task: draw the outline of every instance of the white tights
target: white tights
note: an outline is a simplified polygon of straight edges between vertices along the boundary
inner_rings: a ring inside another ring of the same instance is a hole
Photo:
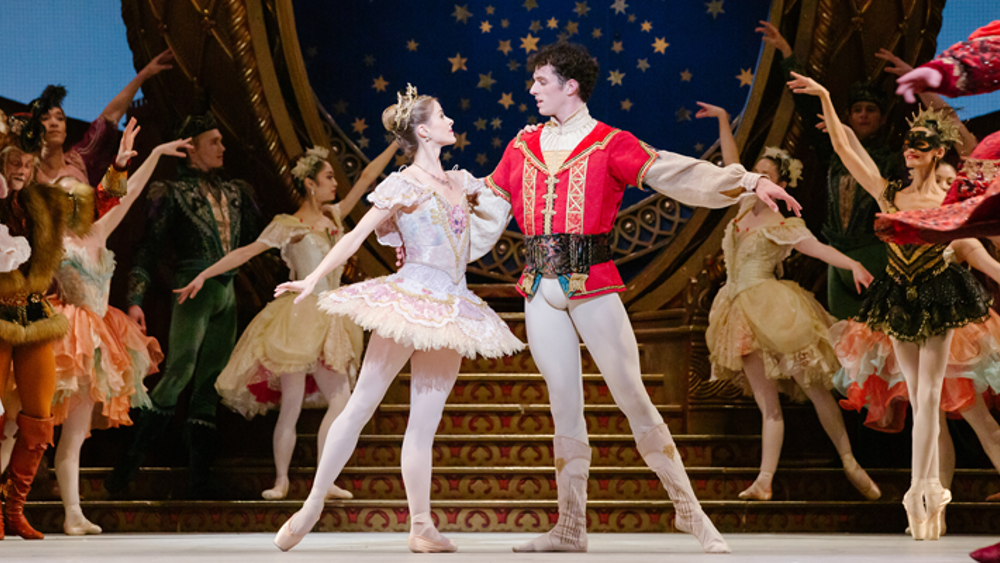
[[[276,475],[274,488],[264,492],[264,497],[277,499],[286,497],[289,482],[288,471],[297,438],[296,425],[300,415],[305,394],[307,376],[303,373],[290,373],[279,376],[282,393],[280,412],[273,435],[273,446]],[[322,458],[328,432],[333,422],[343,410],[350,396],[349,381],[347,374],[333,371],[320,364],[312,375],[320,391],[329,404],[319,429],[317,456],[318,460]]]
[[[327,435],[311,491],[301,510],[296,513],[289,527],[294,535],[306,534],[320,517],[328,489],[340,473],[355,449],[362,429],[372,416],[400,369],[410,360],[412,376],[410,412],[403,443],[401,465],[411,517],[411,533],[436,541],[440,537],[429,518],[431,477],[433,440],[442,415],[444,405],[457,377],[461,362],[460,353],[450,349],[419,351],[373,333],[370,340],[355,389],[342,412],[332,424]]]
[[[65,513],[64,524],[64,531],[71,535],[94,534],[101,533],[101,528],[87,520],[81,509],[79,492],[80,454],[83,443],[89,434],[95,401],[91,398],[89,384],[85,384],[72,400],[75,401],[63,423],[55,458],[56,476]]]
[[[547,385],[556,434],[588,444],[584,407],[580,345],[582,339],[601,372],[616,403],[628,419],[633,435],[638,439],[664,421],[653,404],[642,381],[638,346],[626,311],[618,294],[607,294],[589,299],[571,300],[565,296],[557,279],[543,277],[535,296],[525,302],[527,335],[532,356]]]

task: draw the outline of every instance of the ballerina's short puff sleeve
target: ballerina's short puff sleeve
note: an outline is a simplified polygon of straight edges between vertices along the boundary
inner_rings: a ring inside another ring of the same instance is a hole
[[[466,171],[465,176],[465,188],[471,203],[469,220],[470,240],[469,263],[477,260],[490,252],[493,247],[502,235],[510,219],[511,206],[509,202],[492,190],[488,188],[484,181],[476,178]]]
[[[10,272],[17,268],[28,260],[31,255],[31,250],[30,245],[25,237],[17,236],[11,236],[7,226],[0,224],[0,273]]]
[[[792,252],[794,245],[807,240],[816,238],[813,234],[806,226],[805,222],[799,218],[784,218],[784,219],[769,225],[758,227],[761,234],[776,245],[782,247],[783,251],[780,260],[786,259]]]
[[[287,214],[280,214],[275,216],[257,239],[257,241],[265,244],[273,248],[282,248],[295,237],[300,237],[310,231],[309,226],[305,224],[295,217]]]
[[[407,179],[399,173],[392,173],[388,178],[378,185],[368,197],[370,203],[379,209],[390,210],[394,208],[405,208],[420,204],[433,197],[433,192],[428,188]],[[390,217],[378,225],[375,230],[379,243],[386,246],[401,247],[403,243],[394,215]]]

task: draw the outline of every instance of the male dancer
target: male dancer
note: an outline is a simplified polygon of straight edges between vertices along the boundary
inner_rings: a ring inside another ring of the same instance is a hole
[[[180,128],[179,138],[192,138],[193,150],[188,150],[188,158],[178,166],[178,177],[175,181],[154,183],[149,189],[150,202],[149,217],[129,279],[129,315],[145,328],[145,317],[141,305],[150,281],[150,274],[168,242],[176,257],[174,288],[184,287],[200,272],[226,255],[230,250],[253,242],[258,233],[256,225],[259,213],[253,200],[251,186],[242,180],[226,180],[221,176],[225,148],[213,114],[188,116]],[[166,365],[163,376],[150,394],[153,404],[142,413],[132,442],[124,457],[105,482],[105,487],[112,493],[123,491],[137,473],[140,463],[170,422],[181,392],[194,380],[184,431],[189,450],[189,497],[194,498],[218,498],[222,493],[210,475],[216,435],[216,411],[219,398],[214,387],[216,379],[226,364],[235,343],[237,324],[233,279],[235,271],[207,280],[198,298],[173,304]]]
[[[508,146],[499,166],[485,181],[495,194],[509,202],[525,238],[527,263],[517,288],[525,296],[526,326],[530,349],[548,387],[555,427],[554,452],[556,458],[559,516],[555,529],[513,551],[586,551],[586,497],[591,454],[584,415],[578,332],[597,363],[617,404],[626,414],[644,460],[657,473],[674,503],[676,528],[695,535],[708,553],[729,552],[729,547],[699,505],[669,431],[642,384],[637,343],[619,293],[626,289],[611,259],[611,233],[625,187],[646,185],[687,204],[718,208],[734,204],[741,195],[754,192],[776,210],[774,199],[781,199],[797,213],[800,208],[795,200],[772,182],[737,165],[721,168],[712,163],[653,149],[630,134],[592,119],[586,105],[597,79],[598,66],[583,46],[565,43],[545,46],[528,61],[534,72],[533,94],[541,114],[554,118],[537,131],[519,134]]]

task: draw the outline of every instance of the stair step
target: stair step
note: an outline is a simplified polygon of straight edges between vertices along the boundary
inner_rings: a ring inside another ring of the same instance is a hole
[[[275,532],[285,520],[301,506],[301,501],[83,501],[82,507],[85,514],[108,533],[232,533]],[[780,502],[705,501],[701,505],[722,533],[765,533],[780,529],[784,533],[901,533],[906,525],[905,513],[897,501],[857,502],[785,501]],[[490,501],[433,501],[432,510],[442,532],[546,532],[557,520],[557,502],[549,500]],[[408,532],[408,508],[404,500],[353,500],[328,503],[314,532]],[[647,532],[673,531],[674,510],[670,501],[590,501],[587,508],[588,531],[594,533]],[[948,529],[973,534],[995,534],[994,524],[1000,516],[1000,503],[976,503],[952,502],[947,509]],[[27,502],[24,513],[35,527],[45,533],[61,533],[63,509],[59,501]]]
[[[511,327],[512,331],[526,346],[524,350],[513,355],[490,359],[479,356],[475,358],[463,358],[460,369],[461,373],[506,372],[529,373],[540,373],[530,352],[530,346],[527,346],[527,339],[523,325]],[[596,374],[600,372],[587,347],[581,343],[580,348],[581,368],[583,374]],[[640,358],[646,357],[647,344],[639,341],[638,346]]]
[[[553,433],[554,429],[549,404],[526,404],[522,405],[500,404],[478,404],[474,405],[446,404],[441,422],[437,431],[441,433],[466,434],[497,433],[502,434]],[[584,405],[584,415],[590,435],[630,432],[627,418],[615,404],[607,405]],[[373,419],[374,434],[404,433],[409,410],[409,404],[388,405],[382,404]],[[673,432],[680,432],[682,421],[682,408],[674,405],[655,405]]]
[[[460,373],[454,388],[448,399],[448,404],[504,403],[509,404],[538,403],[549,403],[548,389],[542,376],[537,373]],[[585,374],[582,378],[585,404],[614,404],[614,400],[601,374]],[[390,387],[382,404],[406,404],[410,403],[411,373],[401,374]],[[660,374],[643,374],[642,379],[648,393],[654,403],[664,403],[666,399],[664,391],[664,376]]]

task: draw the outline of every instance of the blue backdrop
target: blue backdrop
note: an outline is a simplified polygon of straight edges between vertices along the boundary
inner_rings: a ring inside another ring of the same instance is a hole
[[[655,147],[697,156],[718,137],[716,120],[694,120],[698,100],[723,106],[734,116],[744,109],[762,44],[754,29],[758,20],[768,18],[770,0],[701,0],[684,2],[657,0],[511,0],[473,1],[349,0],[337,3],[297,0],[295,6],[296,23],[311,82],[321,102],[356,143],[371,157],[389,142],[379,119],[384,108],[395,102],[396,92],[412,82],[421,92],[439,97],[446,113],[454,119],[459,142],[443,154],[447,167],[456,164],[482,177],[494,169],[508,141],[526,124],[541,119],[528,92],[530,74],[525,65],[528,54],[564,36],[586,46],[601,64],[598,84],[588,106],[596,118],[632,132]]]

